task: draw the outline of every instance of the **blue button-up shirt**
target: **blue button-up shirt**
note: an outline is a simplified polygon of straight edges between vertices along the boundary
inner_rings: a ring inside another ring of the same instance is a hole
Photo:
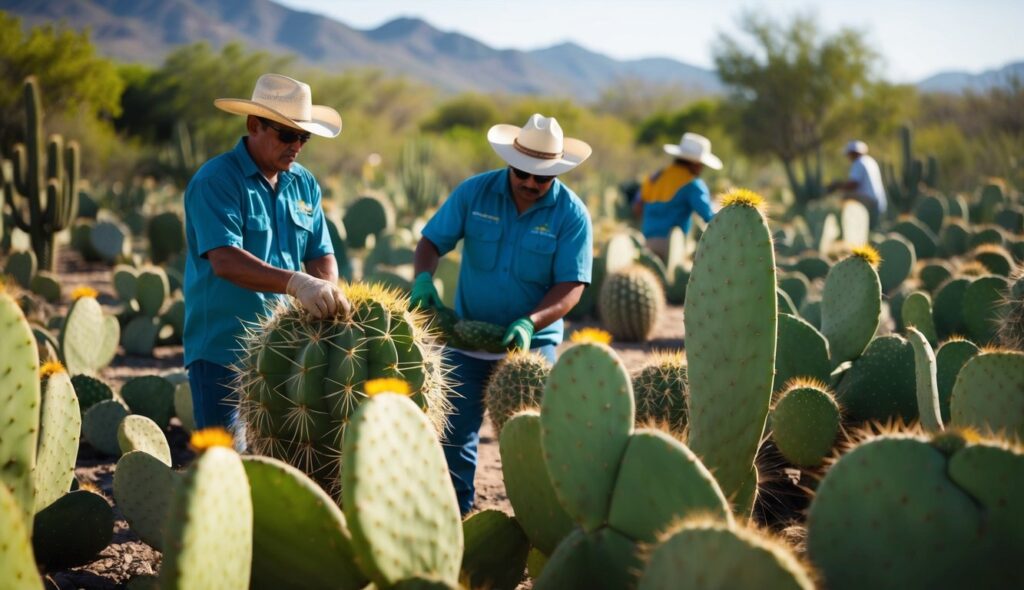
[[[301,263],[333,253],[321,206],[321,189],[312,174],[299,164],[293,163],[288,171],[279,173],[276,191],[266,180],[246,149],[246,139],[242,137],[233,150],[209,160],[193,177],[185,192],[185,207],[187,250],[184,291],[185,303],[184,355],[186,365],[200,359],[227,366],[238,360],[240,349],[238,338],[243,332],[243,322],[254,322],[280,295],[249,290],[216,276],[206,255],[211,250],[226,246],[240,248],[275,267],[296,271],[301,269]]]
[[[586,207],[579,197],[557,179],[546,194],[522,214],[518,212],[509,187],[508,168],[472,176],[457,187],[423,230],[423,236],[432,242],[442,255],[452,250],[460,239],[465,239],[456,296],[456,311],[461,318],[485,321],[505,326],[533,311],[551,287],[560,282],[590,283],[592,264],[592,230],[590,217]],[[564,323],[559,320],[534,334],[533,346],[561,343]]]

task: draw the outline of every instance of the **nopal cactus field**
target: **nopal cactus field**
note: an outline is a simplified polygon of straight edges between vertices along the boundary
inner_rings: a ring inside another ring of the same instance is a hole
[[[567,319],[554,364],[540,354],[509,349],[504,326],[457,315],[456,292],[463,254],[448,253],[433,276],[442,309],[410,308],[417,244],[433,211],[446,197],[440,156],[423,137],[405,144],[399,173],[378,182],[370,165],[363,186],[325,189],[325,217],[350,313],[317,320],[290,296],[275,297],[238,340],[230,400],[237,430],[198,428],[184,358],[186,241],[181,187],[140,178],[128,184],[83,178],[83,161],[95,156],[71,138],[43,136],[45,97],[36,78],[28,77],[19,98],[24,140],[0,150],[0,183],[4,196],[0,270],[0,589],[75,588],[248,589],[843,589],[1024,588],[1024,263],[1024,192],[1003,178],[981,177],[967,190],[943,186],[939,159],[915,157],[911,128],[902,128],[883,170],[893,206],[874,224],[857,201],[826,194],[819,175],[806,178],[799,194],[736,188],[728,170],[715,180],[714,215],[656,245],[644,237],[609,178],[578,182],[593,223],[593,277]],[[451,348],[501,357],[485,386],[476,507],[462,516],[444,455],[458,384],[449,356]],[[157,160],[186,178],[199,163],[194,139],[180,121],[173,137],[186,142]]]

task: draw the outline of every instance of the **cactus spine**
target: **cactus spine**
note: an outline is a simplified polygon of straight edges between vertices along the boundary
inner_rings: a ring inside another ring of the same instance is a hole
[[[7,183],[0,179],[0,184],[5,185],[5,197],[11,209],[16,227],[29,234],[32,249],[36,254],[40,269],[55,271],[55,235],[68,227],[77,214],[79,165],[79,148],[76,142],[70,141],[65,146],[62,136],[52,135],[44,148],[41,99],[37,80],[30,76],[24,83],[24,97],[27,120],[26,143],[14,147],[13,182]]]

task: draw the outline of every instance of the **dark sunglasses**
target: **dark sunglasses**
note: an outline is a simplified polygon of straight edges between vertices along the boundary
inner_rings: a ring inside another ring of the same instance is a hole
[[[517,178],[521,180],[526,180],[532,176],[535,180],[537,184],[544,184],[549,182],[555,178],[555,175],[542,175],[532,174],[522,170],[510,166],[510,169]]]
[[[272,129],[277,133],[279,139],[282,143],[289,144],[299,141],[304,145],[311,137],[311,133],[307,132],[299,132],[282,126],[270,120],[260,117],[259,119],[263,125]]]

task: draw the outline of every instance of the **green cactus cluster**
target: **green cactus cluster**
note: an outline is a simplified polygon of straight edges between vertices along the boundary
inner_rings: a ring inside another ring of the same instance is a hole
[[[605,277],[598,300],[598,310],[603,324],[617,340],[629,342],[644,342],[650,339],[665,308],[666,304],[662,283],[648,267],[641,265],[633,265],[611,273]]]
[[[514,351],[498,363],[488,380],[484,392],[484,403],[488,415],[495,429],[495,434],[500,437],[502,429],[509,418],[519,411],[529,409],[539,409],[545,384],[551,368],[549,361],[540,354],[527,351]]]
[[[687,365],[682,351],[655,351],[644,365],[632,377],[632,384],[635,400],[637,425],[659,425],[671,432],[681,434],[685,431],[687,424]]]
[[[426,411],[438,432],[442,432],[448,407],[446,383],[439,350],[424,326],[425,318],[420,314],[407,311],[408,299],[379,285],[343,284],[346,295],[353,307],[350,317],[323,321],[313,320],[292,302],[284,302],[247,335],[238,384],[240,419],[246,425],[247,441],[252,451],[284,460],[312,476],[332,494],[339,493],[339,452],[346,426],[355,410],[367,399],[366,382],[376,379],[391,378],[407,381],[415,401]]]

